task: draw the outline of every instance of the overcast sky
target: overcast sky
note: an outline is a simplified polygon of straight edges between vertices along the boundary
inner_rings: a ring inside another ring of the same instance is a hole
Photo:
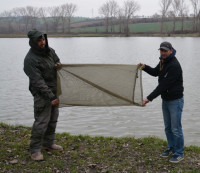
[[[1,3],[0,8],[0,12],[2,12],[5,10],[11,10],[12,8],[19,7],[24,7],[29,5],[37,7],[53,6],[60,5],[66,3],[73,3],[77,5],[78,7],[78,9],[76,13],[75,12],[75,16],[92,17],[94,17],[99,16],[98,11],[99,7],[108,0],[0,0]],[[149,16],[159,12],[160,8],[159,3],[160,0],[135,0],[140,4],[141,8],[140,11],[138,11],[136,15],[142,15]],[[124,1],[125,0],[116,0],[120,6],[122,6]]]

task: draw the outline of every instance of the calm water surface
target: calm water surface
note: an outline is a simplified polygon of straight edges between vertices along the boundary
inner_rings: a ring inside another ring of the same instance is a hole
[[[152,66],[156,66],[159,60],[159,44],[163,41],[171,41],[177,52],[177,56],[182,66],[184,74],[185,102],[182,121],[186,145],[196,145],[200,146],[200,107],[200,92],[199,88],[200,82],[200,51],[199,53],[200,38],[144,38],[141,37],[137,38],[49,38],[49,45],[55,49],[62,63],[81,63],[114,64],[135,64],[142,62]],[[57,132],[68,132],[74,135],[81,134],[108,136],[122,137],[127,136],[141,137],[148,136],[156,136],[165,139],[164,128],[161,107],[161,99],[159,97],[145,107],[106,107],[102,108],[94,107],[69,107],[60,109],[60,114],[57,128]],[[5,39],[1,38],[0,41],[0,94],[1,98],[0,105],[0,121],[11,124],[19,124],[32,126],[33,120],[33,99],[28,90],[28,79],[23,70],[23,61],[25,56],[29,49],[28,40],[23,38],[15,39],[17,38]],[[143,82],[144,96],[146,96],[157,86],[157,78],[155,78],[143,73]]]

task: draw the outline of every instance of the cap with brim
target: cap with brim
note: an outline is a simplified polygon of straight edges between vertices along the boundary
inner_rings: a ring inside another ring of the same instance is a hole
[[[160,46],[159,50],[161,50],[162,49],[167,51],[172,49],[172,47],[171,43],[167,42],[164,42],[160,44]]]
[[[165,47],[161,47],[157,50],[159,50],[163,49],[169,51],[167,50],[171,50],[169,48]]]

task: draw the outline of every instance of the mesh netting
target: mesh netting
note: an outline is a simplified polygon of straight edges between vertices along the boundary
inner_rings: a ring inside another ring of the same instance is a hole
[[[58,71],[58,95],[60,102],[60,107],[69,106],[119,106],[136,105],[141,106],[143,97],[142,88],[142,80],[141,76],[142,74],[137,65],[96,65],[88,64],[80,65],[82,64],[70,65],[64,64],[61,70]]]

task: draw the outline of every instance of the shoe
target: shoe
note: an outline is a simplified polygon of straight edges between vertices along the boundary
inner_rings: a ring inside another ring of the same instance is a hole
[[[169,161],[172,163],[177,163],[183,160],[184,158],[184,156],[179,155],[175,155],[175,153]]]
[[[173,154],[174,154],[173,149],[174,148],[170,148],[164,152],[159,156],[163,157],[167,157]]]
[[[44,160],[43,155],[41,152],[38,152],[31,154],[31,159],[35,161],[40,161]]]
[[[52,150],[63,151],[63,147],[59,145],[54,144],[49,147],[47,146],[43,146],[42,149]]]

